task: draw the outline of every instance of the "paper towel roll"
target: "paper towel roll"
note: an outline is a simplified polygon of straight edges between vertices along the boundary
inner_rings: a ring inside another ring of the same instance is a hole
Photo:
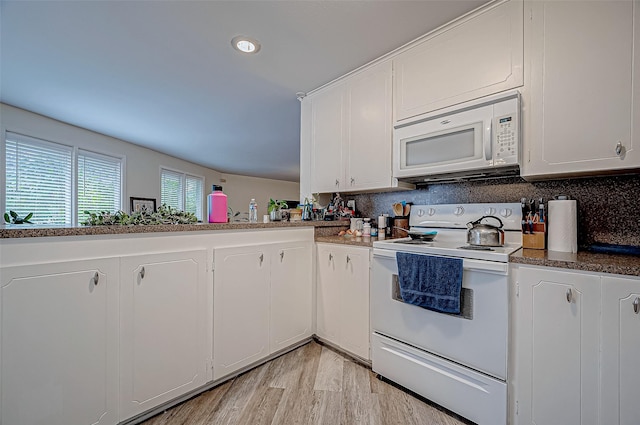
[[[577,204],[575,200],[552,200],[548,202],[548,249],[552,251],[577,253]]]

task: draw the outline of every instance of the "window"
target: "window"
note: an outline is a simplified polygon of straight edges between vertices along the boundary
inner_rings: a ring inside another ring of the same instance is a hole
[[[78,150],[78,216],[80,222],[84,220],[86,216],[83,211],[90,211],[94,212],[103,211],[115,212],[122,209],[121,203],[122,195],[122,163],[121,159],[82,150]]]
[[[203,178],[172,170],[161,168],[161,204],[165,204],[169,206],[195,214],[200,222],[203,218],[203,194],[204,180]]]
[[[5,185],[6,192],[4,202],[5,211],[14,210],[21,216],[33,212],[32,223],[54,225],[73,225],[85,219],[84,210],[116,212],[121,209],[122,192],[122,159],[94,153],[72,147],[9,132],[6,132],[5,173],[6,180]]]

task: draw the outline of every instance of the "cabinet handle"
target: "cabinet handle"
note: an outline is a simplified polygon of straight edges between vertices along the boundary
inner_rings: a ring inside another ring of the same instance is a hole
[[[618,141],[615,148],[615,152],[618,157],[622,156],[623,151],[624,147],[621,142],[622,141]]]
[[[339,181],[340,180],[336,179],[335,184],[336,188],[337,187],[339,186]]]
[[[639,314],[640,312],[640,297],[636,297],[636,298],[633,303],[633,309],[635,314]]]
[[[260,254],[259,258],[260,262],[261,266],[264,260],[264,254]]]
[[[97,272],[95,272],[93,279],[94,285],[97,286],[99,282],[99,273]]]
[[[333,261],[333,257],[332,253],[329,253],[329,261]]]
[[[282,263],[285,253],[284,251],[283,251],[280,252],[280,257]]]
[[[352,187],[355,183],[355,180],[352,176],[350,181],[351,185]]]
[[[350,263],[351,259],[349,255],[347,255],[346,258],[346,262],[349,263]]]
[[[140,274],[140,278],[143,279],[144,279],[145,275],[145,267],[143,267],[145,266],[141,267],[140,273],[138,274]]]
[[[572,301],[573,296],[572,295],[572,291],[570,287],[566,292],[566,299],[568,303],[571,303]]]

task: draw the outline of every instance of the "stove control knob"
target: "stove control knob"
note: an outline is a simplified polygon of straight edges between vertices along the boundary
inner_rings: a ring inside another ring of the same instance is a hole
[[[464,214],[464,208],[460,206],[459,206],[455,209],[454,213],[456,216],[460,216],[460,215]]]
[[[492,207],[490,207],[485,210],[485,215],[494,215],[496,213],[496,209]]]
[[[510,217],[512,214],[512,210],[508,208],[507,208],[500,210],[500,215],[505,218]]]
[[[420,217],[424,216],[425,213],[423,209],[419,209],[417,212],[417,216]]]
[[[428,212],[429,216],[433,216],[436,212],[437,211],[433,208],[429,208]]]

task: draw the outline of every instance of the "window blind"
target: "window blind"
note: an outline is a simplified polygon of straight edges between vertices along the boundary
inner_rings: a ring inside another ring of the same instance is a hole
[[[202,207],[203,203],[203,180],[202,178],[186,175],[185,207],[185,211],[195,214],[198,220],[203,220],[203,215]]]
[[[6,132],[6,209],[15,211],[21,216],[33,212],[32,222],[40,224],[72,224],[71,204],[72,196],[72,147],[62,145],[8,132]]]
[[[183,174],[172,170],[162,169],[161,172],[161,203],[184,211],[183,201],[184,203],[184,195]]]
[[[78,150],[78,218],[79,222],[85,221],[86,217],[85,211],[95,212],[106,211],[114,213],[122,209],[122,159],[83,150]]]
[[[166,169],[161,169],[161,203],[182,210],[195,214],[199,221],[203,219],[203,192],[204,182],[203,178],[189,175],[188,174]]]

